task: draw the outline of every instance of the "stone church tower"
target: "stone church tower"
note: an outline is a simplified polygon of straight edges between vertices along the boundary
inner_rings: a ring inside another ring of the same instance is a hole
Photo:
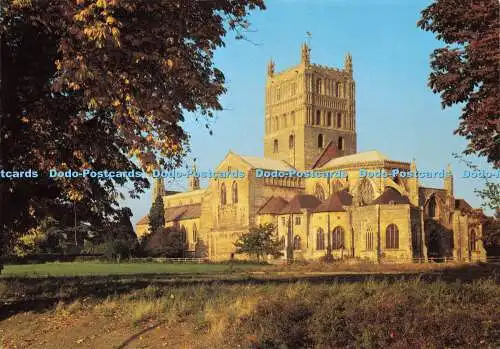
[[[337,157],[356,153],[355,84],[353,78],[352,58],[349,53],[345,57],[343,70],[310,63],[310,49],[307,44],[303,44],[301,52],[301,64],[278,73],[275,72],[275,63],[271,60],[268,66],[266,86],[264,156],[268,158],[283,160],[298,169],[310,169],[326,146],[331,142],[337,152]]]

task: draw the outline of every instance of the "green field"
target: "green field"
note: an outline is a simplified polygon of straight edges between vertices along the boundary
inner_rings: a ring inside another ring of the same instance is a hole
[[[28,277],[51,276],[81,276],[104,275],[128,275],[151,274],[198,274],[221,273],[230,271],[230,264],[196,264],[192,263],[176,264],[154,263],[111,263],[89,262],[68,262],[64,263],[50,263],[36,264],[14,265],[5,265],[0,277],[15,277],[24,276]],[[232,271],[241,271],[261,269],[266,267],[265,265],[253,264],[235,264]]]

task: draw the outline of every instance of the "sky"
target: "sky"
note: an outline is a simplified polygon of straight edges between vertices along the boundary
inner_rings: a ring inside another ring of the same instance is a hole
[[[356,107],[358,151],[378,150],[394,160],[410,162],[414,157],[419,170],[441,169],[451,164],[455,177],[454,189],[456,197],[466,199],[473,207],[480,207],[481,202],[473,190],[484,185],[483,180],[461,178],[466,166],[451,155],[460,152],[466,147],[465,139],[452,133],[459,124],[460,106],[442,110],[439,95],[435,95],[427,85],[430,68],[430,52],[443,45],[431,33],[422,31],[416,24],[422,11],[431,1],[407,0],[266,0],[266,11],[252,12],[248,18],[251,23],[250,32],[246,34],[247,40],[235,40],[235,33],[228,33],[225,46],[216,51],[214,63],[225,74],[227,91],[220,99],[225,110],[217,112],[212,124],[213,135],[209,134],[203,123],[194,121],[194,117],[188,117],[184,124],[191,138],[191,152],[185,160],[189,165],[194,157],[200,170],[214,169],[230,150],[243,155],[263,156],[264,116],[264,93],[267,65],[270,58],[274,59],[277,72],[300,63],[300,45],[307,40],[306,32],[310,32],[311,62],[341,68],[346,51],[352,53],[356,91]],[[147,191],[138,199],[127,198],[122,204],[132,209],[134,224],[148,212],[151,204],[151,192]],[[187,179],[167,183],[167,190],[186,190]],[[442,179],[421,180],[421,185],[442,188]],[[492,170],[483,158],[469,157],[481,169]]]

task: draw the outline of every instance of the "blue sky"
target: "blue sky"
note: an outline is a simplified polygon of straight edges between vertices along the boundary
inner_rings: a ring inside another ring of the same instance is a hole
[[[300,44],[306,40],[306,31],[311,32],[311,60],[315,63],[341,67],[345,51],[352,54],[356,87],[358,152],[376,149],[395,160],[408,161],[415,157],[419,169],[442,169],[450,162],[455,174],[455,196],[465,199],[475,207],[479,207],[481,203],[474,193],[474,189],[483,186],[482,180],[460,179],[466,167],[452,157],[452,153],[462,151],[466,144],[464,139],[452,133],[459,123],[460,107],[442,110],[439,95],[434,95],[426,84],[430,72],[429,54],[441,45],[432,34],[421,30],[415,26],[421,12],[431,1],[402,0],[267,0],[267,10],[252,13],[249,18],[252,32],[247,34],[248,41],[234,39],[234,33],[229,33],[225,46],[216,52],[215,65],[225,73],[228,91],[221,99],[224,111],[218,112],[211,125],[214,133],[211,137],[203,124],[189,117],[184,126],[190,134],[192,151],[187,160],[196,157],[199,169],[206,170],[215,168],[230,149],[244,155],[263,156],[264,114],[264,91],[267,63],[271,57],[275,60],[277,71],[283,70],[300,62]],[[134,223],[149,212],[152,194],[148,191],[138,199],[127,199],[123,204],[132,208]],[[166,183],[170,190],[184,190],[186,180]],[[440,179],[421,181],[421,185],[443,187]],[[491,169],[483,159],[470,158],[483,169]]]

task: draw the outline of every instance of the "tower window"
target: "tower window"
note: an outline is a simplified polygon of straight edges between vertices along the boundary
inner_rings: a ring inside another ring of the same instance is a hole
[[[319,250],[323,250],[325,249],[324,238],[324,232],[322,228],[319,228],[317,232],[316,241],[316,249]]]
[[[436,201],[435,196],[432,196],[430,200],[429,199],[428,208],[428,216],[432,218],[436,217]]]
[[[477,248],[476,243],[477,238],[476,237],[476,233],[474,229],[473,228],[470,232],[470,251],[476,251]]]
[[[293,149],[294,147],[294,135],[290,135],[289,138],[289,149]]]
[[[297,87],[296,83],[292,83],[291,86],[291,94],[292,96],[296,94],[296,87]]]
[[[320,134],[318,136],[318,148],[323,148],[323,136],[324,135]]]
[[[322,83],[321,79],[317,79],[316,82],[316,93],[321,94],[321,91]]]
[[[339,137],[338,140],[338,149],[340,150],[344,150],[344,141],[343,137]]]
[[[337,114],[337,128],[341,128],[342,126],[342,115],[339,111]]]
[[[238,201],[238,190],[237,183],[235,182],[233,182],[232,187],[232,201],[233,203],[237,203]]]
[[[321,123],[321,114],[320,110],[317,110],[316,113],[316,118],[315,123],[316,125],[320,125]]]
[[[330,110],[327,114],[327,126],[332,126],[333,121],[332,118],[332,114]]]
[[[286,128],[287,126],[286,114],[285,113],[282,117],[282,122],[281,124],[283,128]]]
[[[294,127],[296,125],[295,112],[296,111],[292,111],[291,114],[291,122]]]
[[[318,183],[317,182],[315,189],[315,195],[318,199],[322,201],[325,200],[325,193],[322,186]]]
[[[274,153],[278,153],[278,141],[276,138],[273,143],[273,151]]]
[[[224,183],[222,183],[220,193],[220,201],[221,205],[225,205],[226,203],[226,188]]]

